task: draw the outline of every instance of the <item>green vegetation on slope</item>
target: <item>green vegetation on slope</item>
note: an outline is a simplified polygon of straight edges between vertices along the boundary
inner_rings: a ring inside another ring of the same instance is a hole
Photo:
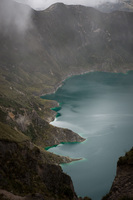
[[[15,131],[14,129],[7,125],[0,122],[0,140],[10,141],[13,142],[17,142],[17,143],[29,141],[29,138],[20,132]]]

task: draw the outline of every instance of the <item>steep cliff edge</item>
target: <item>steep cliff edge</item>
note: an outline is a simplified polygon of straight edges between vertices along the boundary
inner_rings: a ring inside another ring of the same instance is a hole
[[[49,200],[64,199],[78,199],[74,191],[73,185],[70,177],[62,172],[61,166],[54,164],[60,163],[66,161],[67,163],[69,159],[58,156],[47,152],[31,143],[28,137],[19,132],[15,131],[8,126],[0,123],[0,199],[4,199],[5,196],[8,199],[12,199],[14,200],[18,198],[26,199],[45,199]]]
[[[124,157],[120,157],[118,162],[117,165],[117,171],[116,176],[112,185],[111,189],[109,193],[106,197],[103,198],[103,200],[132,200],[133,198],[133,147]]]

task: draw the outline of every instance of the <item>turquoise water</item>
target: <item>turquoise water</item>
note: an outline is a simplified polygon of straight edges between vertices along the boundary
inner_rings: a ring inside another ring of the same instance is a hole
[[[82,161],[74,162],[70,164],[66,164],[62,165],[63,171],[70,175],[73,181],[76,193],[80,196],[88,196],[95,200],[99,200],[109,191],[116,173],[116,167],[117,161],[120,156],[124,155],[126,151],[130,150],[133,145],[133,72],[129,72],[128,74],[119,74],[100,72],[94,72],[83,75],[75,76],[66,80],[61,88],[59,88],[55,94],[45,96],[45,98],[57,100],[60,104],[61,109],[57,110],[59,114],[57,115],[58,117],[51,123],[55,126],[68,128],[74,131],[84,137],[86,141],[82,143],[68,144],[61,144],[48,150],[57,154],[69,156],[75,158],[84,158]]]

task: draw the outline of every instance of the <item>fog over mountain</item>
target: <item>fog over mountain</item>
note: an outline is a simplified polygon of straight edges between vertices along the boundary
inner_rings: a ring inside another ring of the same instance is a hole
[[[19,7],[15,2],[11,0],[9,1],[5,0],[0,2],[0,33],[1,31],[3,32],[4,30],[4,34],[8,33],[10,29],[11,30],[16,30],[20,33],[23,34],[27,29],[28,28],[32,26],[31,19],[32,10],[29,6],[25,5],[26,6],[19,4]]]

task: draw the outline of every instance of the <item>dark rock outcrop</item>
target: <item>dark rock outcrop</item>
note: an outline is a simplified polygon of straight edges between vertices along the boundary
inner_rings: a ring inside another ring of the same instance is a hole
[[[133,198],[133,147],[125,156],[120,158],[117,165],[117,171],[116,176],[113,183],[110,191],[109,194],[104,197],[103,200],[125,200],[123,199],[132,200]]]
[[[19,143],[2,140],[0,140],[0,193],[7,197],[15,195],[13,199],[17,199],[16,195],[24,198],[21,199],[47,199],[51,200],[60,199],[64,200],[65,199],[78,199],[74,191],[73,185],[71,180],[69,176],[63,173],[61,167],[56,165],[50,164],[45,159],[45,157],[37,147],[30,148],[28,143]],[[28,197],[26,196],[29,194],[33,194]]]

